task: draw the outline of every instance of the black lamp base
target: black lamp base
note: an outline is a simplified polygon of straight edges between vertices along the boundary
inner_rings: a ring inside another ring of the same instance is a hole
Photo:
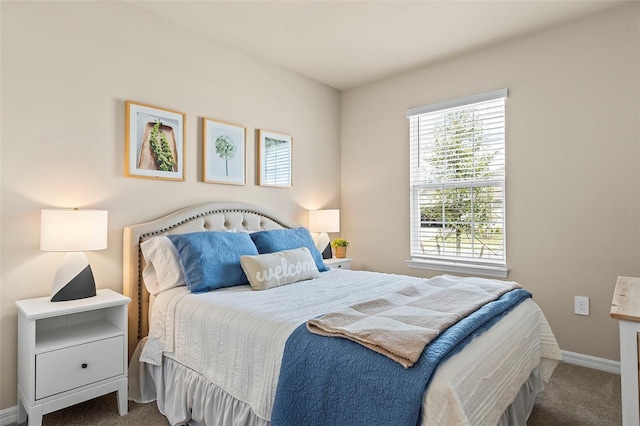
[[[323,250],[322,255],[323,259],[331,259],[332,257],[332,252],[331,245],[329,244],[327,244],[326,248]]]
[[[78,274],[55,294],[51,299],[52,302],[66,301],[86,298],[96,296],[96,291],[94,278],[90,266],[88,266]]]

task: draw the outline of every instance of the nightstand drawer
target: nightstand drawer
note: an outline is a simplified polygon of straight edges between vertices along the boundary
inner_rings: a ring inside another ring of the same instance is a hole
[[[124,336],[115,337],[53,351],[36,355],[36,400],[125,373],[123,370]]]
[[[351,268],[350,264],[352,259],[350,258],[332,258],[330,259],[325,259],[324,261],[326,266],[327,266],[334,269],[351,269]]]

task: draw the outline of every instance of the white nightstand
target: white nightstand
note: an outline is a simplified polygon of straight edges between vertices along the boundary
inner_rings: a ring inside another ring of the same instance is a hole
[[[342,269],[350,269],[350,265],[352,258],[334,258],[336,257],[329,259],[324,259],[324,261],[325,265],[331,268]]]
[[[108,289],[98,290],[95,297],[63,302],[50,302],[50,297],[17,301],[18,313],[18,423],[24,422],[28,416],[29,426],[41,425],[43,415],[117,390],[118,411],[121,416],[127,414],[127,305],[131,299]]]

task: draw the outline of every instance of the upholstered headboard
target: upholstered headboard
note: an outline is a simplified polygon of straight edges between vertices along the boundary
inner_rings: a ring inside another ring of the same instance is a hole
[[[139,244],[147,239],[155,236],[171,234],[177,234],[206,231],[227,231],[231,230],[254,231],[300,227],[297,223],[281,218],[265,209],[255,205],[237,202],[209,202],[181,209],[152,221],[128,226],[124,228],[123,249],[123,293],[130,298],[129,311],[128,345],[130,358],[140,340],[148,334],[148,325],[149,294],[142,280],[143,259],[141,255]]]

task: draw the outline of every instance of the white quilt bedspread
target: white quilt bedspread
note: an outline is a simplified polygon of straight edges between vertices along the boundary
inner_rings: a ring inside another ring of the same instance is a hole
[[[423,280],[419,278],[358,271],[332,270],[321,274],[320,278],[262,291],[253,291],[250,286],[238,286],[202,294],[192,294],[183,286],[159,294],[154,303],[148,339],[139,360],[159,366],[163,355],[175,359],[184,365],[197,371],[226,392],[251,406],[256,415],[264,419],[270,419],[285,342],[296,327],[311,318],[373,298]],[[435,375],[425,399],[429,409],[423,413],[423,424],[443,424],[454,418],[466,418],[470,416],[487,419],[497,414],[496,420],[511,402],[499,403],[502,399],[512,397],[542,358],[560,359],[559,349],[543,314],[535,303],[527,301],[510,313],[498,324],[468,345],[466,349],[442,365]],[[469,375],[483,390],[477,393],[467,386]],[[446,366],[447,374],[439,374]]]
[[[538,305],[530,299],[523,302],[485,333],[471,341],[463,350],[438,367],[423,400],[422,426],[458,425],[497,425],[503,412],[513,401],[514,396],[536,366],[539,366],[540,377],[547,382],[562,356],[560,349],[545,317]]]

